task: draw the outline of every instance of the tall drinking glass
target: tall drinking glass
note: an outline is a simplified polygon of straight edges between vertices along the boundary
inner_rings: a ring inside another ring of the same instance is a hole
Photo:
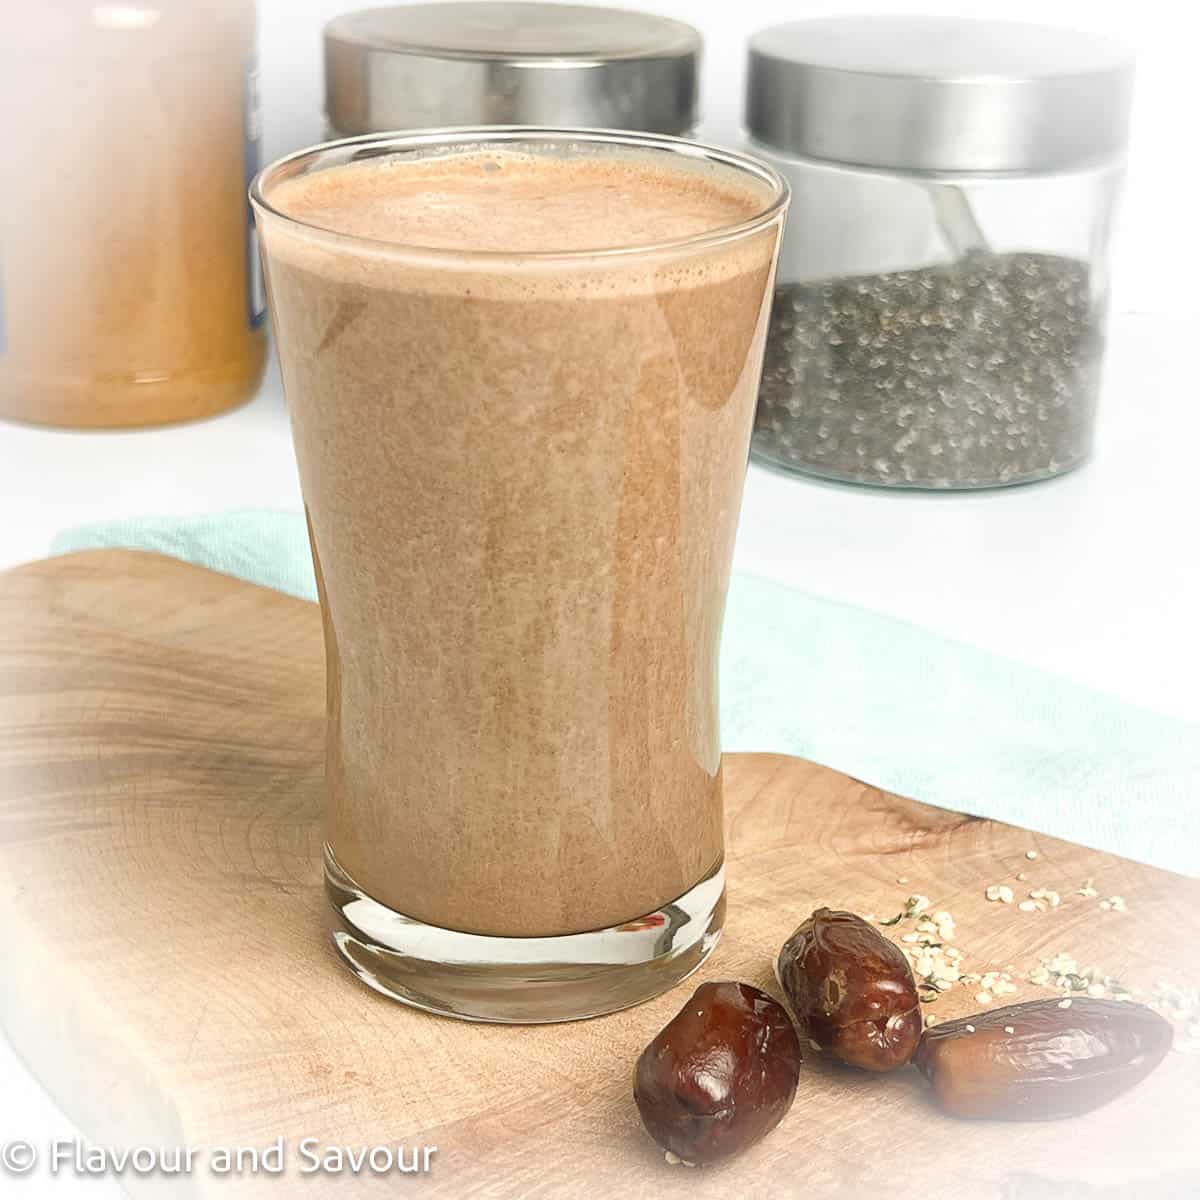
[[[693,971],[716,944],[724,914],[722,783],[718,723],[718,648],[787,186],[773,170],[751,159],[672,138],[598,131],[487,128],[353,139],[291,156],[264,171],[253,190],[319,588],[327,663],[327,882],[340,954],[370,986],[416,1006],[473,1019],[534,1023],[596,1015],[657,995]]]

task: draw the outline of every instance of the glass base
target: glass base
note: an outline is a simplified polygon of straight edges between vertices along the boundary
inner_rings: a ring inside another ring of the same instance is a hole
[[[325,848],[326,889],[335,913],[333,937],[336,948],[355,974],[372,989],[412,1007],[465,1020],[520,1024],[561,1022],[597,1016],[629,1007],[663,993],[693,973],[716,947],[723,926],[725,907],[724,871],[722,862],[687,893],[653,913],[612,928],[565,936],[525,938],[478,935],[432,926],[390,910],[369,897],[339,865],[331,849]]]

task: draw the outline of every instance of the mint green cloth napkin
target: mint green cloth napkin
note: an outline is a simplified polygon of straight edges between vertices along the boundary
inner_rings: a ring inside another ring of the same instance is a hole
[[[1191,875],[1200,875],[1200,726],[1137,708],[1081,686],[888,617],[741,574],[731,584],[722,652],[722,731],[726,750],[787,752],[821,762],[878,786],[944,807],[997,818]],[[154,550],[308,599],[316,597],[304,517],[292,513],[236,512],[189,519],[157,518],[96,524],[59,535],[54,552],[116,546]]]

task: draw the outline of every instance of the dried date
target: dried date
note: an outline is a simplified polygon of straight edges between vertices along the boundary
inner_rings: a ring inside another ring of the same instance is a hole
[[[1102,1106],[1141,1081],[1160,1063],[1172,1044],[1172,1025],[1144,1005],[1094,998],[1076,998],[1068,1000],[1041,1000],[990,1010],[972,1017],[952,1020],[926,1031],[916,1056],[917,1067],[929,1079],[936,1104],[954,1117],[1008,1120],[1047,1120],[1078,1115]]]
[[[792,1104],[802,1063],[800,1042],[790,1017],[780,1004],[760,989],[741,983],[723,982],[703,984],[678,1014],[643,1051],[636,1065],[633,1094],[645,1127],[658,1144],[689,1163],[711,1163],[733,1156],[759,1140],[777,1126]]]
[[[875,1072],[889,1071],[908,1063],[921,1037],[922,1021],[916,985],[910,965],[902,951],[863,919],[851,913],[820,908],[796,930],[781,951],[777,962],[779,978],[799,1022],[806,1027],[809,1035],[820,1047],[848,1064]]]

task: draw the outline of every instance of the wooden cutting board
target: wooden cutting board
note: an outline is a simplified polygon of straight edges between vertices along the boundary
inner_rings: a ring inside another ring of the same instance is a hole
[[[1200,884],[994,822],[924,806],[803,761],[768,754],[728,756],[729,922],[723,943],[695,981],[633,1011],[574,1025],[526,1028],[467,1025],[405,1009],[368,991],[343,969],[327,942],[320,866],[323,684],[319,616],[314,606],[151,554],[98,551],[30,565],[0,576],[0,1015],[19,1053],[94,1142],[115,1146],[265,1147],[284,1136],[290,1170],[301,1167],[300,1139],[336,1147],[436,1145],[428,1176],[320,1176],[321,1185],[266,1176],[213,1177],[202,1156],[192,1177],[127,1182],[131,1194],[244,1198],[299,1195],[482,1197],[971,1197],[1154,1197],[1200,1194],[1200,1059],[1176,1051],[1139,1090],[1076,1122],[1024,1125],[952,1122],[932,1110],[914,1070],[873,1078],[811,1062],[784,1126],[741,1159],[714,1170],[670,1166],[642,1132],[631,1099],[631,1067],[640,1048],[674,1014],[700,978],[739,978],[773,990],[771,957],[794,926],[819,903],[890,915],[914,892],[953,912],[967,970],[1012,968],[1019,980],[1043,957],[1063,950],[1147,991],[1161,978],[1198,980]],[[984,899],[989,883],[1061,891],[1060,908],[1031,914]],[[973,986],[944,995],[929,1010],[944,1018],[977,1008]],[[1129,911],[1105,911],[1074,892],[1089,877],[1102,896],[1121,894]],[[1048,994],[1026,981],[1015,1000]]]

